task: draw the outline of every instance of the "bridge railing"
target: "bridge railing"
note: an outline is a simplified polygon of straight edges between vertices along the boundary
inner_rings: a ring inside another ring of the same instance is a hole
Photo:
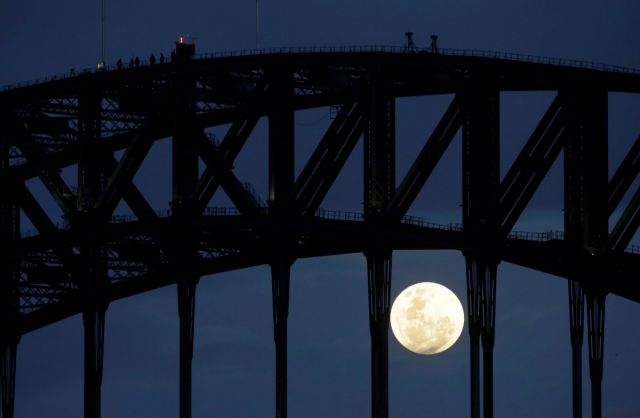
[[[301,47],[284,47],[261,49],[248,49],[205,53],[196,55],[196,59],[204,59],[225,58],[258,55],[291,54],[354,53],[377,53],[414,54],[433,54],[430,48],[408,48],[404,46],[372,45],[374,46],[323,46]],[[438,48],[437,54],[445,56],[459,56],[488,58],[542,64],[588,69],[599,71],[633,74],[640,74],[640,69],[613,65],[583,60],[579,60],[497,51],[469,49]],[[70,78],[87,74],[119,70],[116,65],[108,65],[100,69],[94,68],[86,68],[78,70],[6,85],[0,87],[0,91],[8,90],[57,80]],[[139,66],[152,65],[147,60],[141,60]],[[156,65],[169,65],[170,61],[164,64],[153,64]]]
[[[564,232],[557,230],[551,230],[542,232],[518,231],[512,231],[508,234],[507,238],[515,240],[532,241],[537,242],[560,241],[564,240]],[[441,224],[428,221],[423,217],[411,215],[406,215],[401,220],[402,224],[435,230],[455,232],[463,232],[463,224],[455,223]],[[315,217],[323,219],[332,220],[356,222],[364,222],[364,216],[363,212],[331,210],[320,208],[315,212]],[[207,207],[203,212],[203,216],[242,216],[242,214],[236,207]],[[111,223],[125,223],[138,221],[138,218],[132,214],[118,214],[111,217]],[[631,244],[625,248],[625,252],[635,254],[640,254],[640,245]],[[171,217],[172,213],[171,209],[157,211],[158,218],[167,218]],[[35,231],[31,230],[26,230],[21,233],[21,238],[28,238],[40,235]],[[70,224],[64,221],[56,224],[57,228],[62,229],[70,229]],[[263,213],[268,213],[267,207],[265,205]]]
[[[521,240],[534,241],[543,241],[560,240],[564,240],[564,232],[556,230],[548,230],[550,231],[540,232],[514,231],[513,231],[508,234],[508,238]]]

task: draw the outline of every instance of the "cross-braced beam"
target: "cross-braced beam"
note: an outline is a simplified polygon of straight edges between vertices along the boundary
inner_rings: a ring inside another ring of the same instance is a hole
[[[135,137],[130,143],[121,159],[106,184],[104,189],[94,202],[94,209],[99,210],[100,214],[103,218],[109,217],[116,208],[122,197],[127,185],[132,181],[135,175],[142,164],[152,145],[156,135],[155,131],[160,123],[161,119],[166,116],[167,106],[167,101],[166,97],[158,97],[156,102],[145,119],[145,123],[138,131]],[[81,195],[80,199],[84,199]]]
[[[218,146],[214,145],[202,135],[198,141],[198,149],[203,160],[207,166],[189,197],[189,203],[195,206],[197,212],[202,212],[217,190],[221,186],[242,213],[251,214],[259,214],[259,208],[232,172],[233,163],[260,119],[260,114],[270,88],[261,81],[248,103],[239,111],[224,137]]]

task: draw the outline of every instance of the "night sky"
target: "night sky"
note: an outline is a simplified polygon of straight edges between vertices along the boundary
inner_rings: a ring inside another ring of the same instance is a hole
[[[439,34],[440,47],[504,51],[598,62],[640,69],[640,3],[636,0],[507,0],[397,1],[313,0],[309,1],[260,0],[260,36],[262,47],[301,46],[404,45],[404,31],[412,30],[418,46],[428,46],[429,34]],[[370,417],[369,346],[366,264],[361,254],[296,261],[293,267],[289,324],[289,416],[309,418]],[[262,266],[203,278],[198,288],[193,389],[194,417],[256,418],[274,414],[274,354],[269,267]],[[499,265],[495,357],[495,418],[566,417],[571,415],[571,355],[566,280],[503,263]],[[178,318],[175,285],[112,303],[107,316],[103,417],[175,417],[178,413]],[[107,1],[107,65],[114,65],[117,59],[148,58],[151,53],[169,55],[177,36],[191,34],[200,53],[255,48],[255,1]],[[0,86],[94,66],[100,58],[100,2],[24,0],[0,3]],[[82,319],[77,316],[24,336],[19,348],[15,417],[82,417]],[[467,417],[469,409],[469,362],[468,331],[466,324],[461,339],[449,350],[436,356],[419,356],[403,349],[389,333],[390,411],[391,417]],[[610,294],[607,301],[602,415],[610,418],[640,416],[639,305]],[[409,285],[419,281],[437,281],[451,288],[466,305],[464,259],[459,253],[447,251],[394,252],[392,298]],[[461,222],[460,141],[457,137],[409,213],[440,223]],[[402,177],[452,97],[398,99],[398,180]],[[501,118],[503,175],[553,97],[553,93],[503,93]],[[611,174],[640,132],[640,96],[610,94],[609,153]],[[562,229],[561,156],[515,229],[529,231]],[[170,198],[170,142],[161,140],[154,148],[135,181],[155,207],[164,210]],[[323,206],[328,209],[361,211],[362,147],[358,146]],[[236,173],[266,197],[266,122],[262,120],[236,163]],[[296,114],[298,171],[330,122],[326,108]],[[584,357],[584,417],[590,416],[586,339]],[[29,186],[43,197],[42,188],[34,180]],[[211,205],[228,203],[220,196]]]

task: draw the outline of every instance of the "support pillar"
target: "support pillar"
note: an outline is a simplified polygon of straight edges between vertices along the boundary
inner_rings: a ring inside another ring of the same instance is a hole
[[[269,215],[274,225],[292,215],[294,211],[293,192],[295,172],[295,156],[294,151],[295,139],[293,97],[293,72],[283,71],[276,73],[271,73],[272,83],[271,91],[273,106],[268,115],[269,131]],[[271,239],[271,261],[274,335],[276,354],[276,394],[276,409],[275,414],[276,418],[286,418],[288,401],[287,372],[287,324],[289,305],[290,267],[294,260],[287,242],[286,231],[281,230]]]
[[[376,249],[366,254],[368,275],[369,309],[369,318],[371,341],[371,390],[372,396],[371,405],[373,418],[387,418],[389,406],[388,395],[388,334],[390,306],[391,266],[392,254],[390,250]]]
[[[472,418],[480,418],[481,403],[485,418],[493,418],[493,352],[495,336],[496,280],[497,265],[499,261],[503,237],[499,235],[498,209],[500,193],[499,112],[499,92],[490,79],[480,79],[463,94],[463,103],[465,115],[463,127],[463,229],[469,248],[465,253],[467,273],[467,283],[470,348],[470,413]],[[481,401],[480,389],[481,385],[480,370],[480,340],[482,344],[482,386],[483,392]]]
[[[101,388],[103,373],[104,345],[105,309],[86,309],[83,313],[84,337],[84,418],[99,418],[101,414]]]
[[[19,261],[12,252],[15,247],[14,243],[20,236],[20,223],[19,208],[11,189],[10,179],[6,177],[5,172],[10,166],[9,136],[0,136],[0,189],[4,191],[0,196],[0,238],[3,249],[2,259],[0,263],[0,362],[1,414],[3,418],[14,418],[16,367],[17,348],[21,333],[18,327],[19,310],[20,306],[19,289]]]
[[[483,271],[471,257],[466,257],[467,298],[468,300],[468,316],[470,343],[470,394],[471,418],[480,418],[480,337],[482,325],[481,295],[482,291]]]
[[[470,342],[470,382],[471,404],[471,418],[480,418],[480,341],[482,341],[483,376],[482,380],[483,394],[483,406],[484,416],[489,417],[493,416],[493,352],[495,333],[496,275],[497,267],[495,262],[489,262],[468,256],[466,257],[467,279],[468,315]]]
[[[103,372],[105,315],[108,304],[107,289],[108,281],[105,249],[101,240],[101,230],[104,219],[94,206],[105,187],[107,179],[100,160],[100,147],[102,130],[101,111],[101,98],[97,91],[87,91],[80,94],[79,99],[78,185],[77,216],[71,220],[72,226],[80,240],[80,260],[78,274],[79,285],[84,302],[83,311],[84,341],[84,418],[101,418],[101,388]]]
[[[606,294],[599,292],[594,292],[586,291],[587,307],[588,329],[589,363],[589,367],[591,382],[591,394],[592,418],[602,418],[602,389],[603,367],[604,337],[605,311],[605,302]]]
[[[82,236],[83,243],[80,248],[81,258],[80,268],[81,276],[81,290],[84,302],[83,313],[84,341],[84,418],[101,418],[101,388],[103,377],[105,326],[105,317],[108,304],[107,287],[106,257],[104,248],[99,242],[99,233],[96,227],[97,220],[85,213],[75,221],[75,226]]]
[[[199,278],[193,267],[198,263],[193,257],[193,252],[190,246],[183,242],[177,250],[179,253],[176,261],[178,270],[178,302],[179,324],[179,412],[180,418],[190,418],[192,413],[192,367],[194,340],[195,308],[197,283]]]
[[[569,294],[570,332],[572,351],[572,404],[573,418],[582,418],[582,357],[583,337],[584,305],[584,294],[582,286],[579,282],[572,280],[568,280]]]
[[[198,126],[195,115],[196,111],[194,102],[187,98],[192,97],[190,91],[195,88],[195,81],[189,76],[178,76],[174,81],[175,90],[174,113],[174,131],[172,141],[172,219],[180,233],[175,236],[169,237],[173,243],[172,250],[173,254],[171,267],[177,279],[177,296],[179,320],[179,418],[192,418],[192,368],[194,345],[196,290],[200,278],[198,248],[200,235],[195,231],[184,230],[180,223],[199,215],[188,198],[198,183],[199,177],[199,157],[196,145],[197,138],[203,135],[202,128]]]
[[[603,367],[602,360],[604,341],[604,302],[606,294],[601,283],[609,272],[603,270],[604,264],[600,258],[606,250],[609,214],[607,204],[609,192],[608,182],[607,107],[607,91],[589,86],[577,86],[572,89],[563,92],[563,106],[566,110],[565,125],[568,133],[564,151],[565,188],[564,192],[565,240],[570,251],[573,280],[582,284],[570,283],[570,312],[573,365],[573,399],[574,417],[581,417],[581,360],[583,325],[583,297],[587,299],[589,357],[592,403],[592,417],[601,417],[601,384]]]
[[[481,282],[481,292],[482,328],[481,335],[483,351],[483,376],[484,400],[483,409],[485,418],[493,417],[493,352],[495,336],[495,317],[496,295],[496,266],[494,263],[483,266],[485,270],[484,278]]]
[[[361,102],[369,104],[365,109],[366,123],[364,149],[364,204],[365,220],[372,230],[385,223],[390,217],[388,206],[395,192],[395,98],[391,96],[380,67],[371,70],[371,79],[367,97]],[[371,339],[371,406],[372,418],[387,418],[389,414],[388,387],[388,336],[390,305],[391,263],[392,252],[384,243],[384,237],[377,237],[365,252],[368,274],[369,310],[369,320]]]
[[[271,268],[272,278],[273,316],[274,330],[274,337],[276,349],[276,418],[285,418],[287,415],[287,375],[288,371],[287,364],[287,323],[289,307],[290,272],[291,262],[284,245],[280,245],[279,248],[272,258]]]
[[[14,414],[15,392],[16,366],[17,348],[17,338],[12,341],[2,341],[1,351],[0,375],[2,388],[2,418],[13,418]]]

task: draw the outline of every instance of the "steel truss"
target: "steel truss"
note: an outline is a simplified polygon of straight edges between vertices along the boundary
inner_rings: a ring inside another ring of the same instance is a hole
[[[635,193],[611,232],[607,223],[640,172],[640,136],[609,181],[607,157],[607,93],[613,91],[640,93],[640,75],[495,58],[409,52],[354,51],[348,52],[290,53],[189,60],[90,74],[0,92],[0,236],[3,248],[0,279],[2,417],[13,418],[17,346],[21,335],[82,312],[85,332],[85,418],[99,418],[106,314],[111,301],[176,283],[180,330],[180,418],[191,417],[191,381],[197,284],[204,275],[261,264],[271,266],[276,373],[276,418],[287,417],[287,324],[291,265],[299,258],[348,253],[364,253],[367,263],[371,349],[371,406],[373,418],[388,418],[388,335],[392,250],[445,248],[462,251],[466,259],[471,375],[471,417],[493,417],[493,350],[495,335],[497,268],[502,260],[557,275],[568,280],[573,374],[573,417],[581,417],[583,316],[586,299],[592,415],[601,416],[605,299],[610,292],[640,303],[640,255],[624,252],[640,223],[640,189]],[[463,226],[444,228],[406,216],[439,161],[460,131],[462,135]],[[552,90],[558,93],[504,177],[500,177],[500,92],[516,90]],[[452,101],[402,179],[396,182],[396,99],[400,97],[451,93]],[[514,235],[512,229],[561,152],[564,159],[564,235]],[[171,208],[154,208],[133,181],[154,143],[167,137],[172,140]],[[360,140],[363,144],[363,213],[342,213],[319,209]],[[266,205],[233,165],[262,117],[268,121],[268,192]],[[294,168],[296,110],[323,107],[337,112],[298,176]],[[63,217],[56,219],[26,184],[35,177],[41,181]],[[217,191],[224,190],[234,208],[208,208]],[[222,139],[213,138],[207,129],[226,124],[230,126]],[[21,235],[20,216],[26,217],[38,232]],[[115,209],[124,202],[133,214],[113,216]],[[68,167],[78,168],[74,179],[62,172]]]

